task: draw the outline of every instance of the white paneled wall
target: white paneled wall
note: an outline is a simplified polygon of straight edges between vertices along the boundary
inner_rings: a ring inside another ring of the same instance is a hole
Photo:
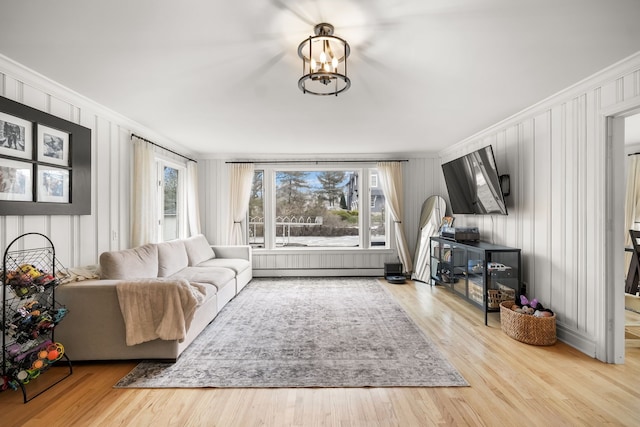
[[[201,220],[203,231],[210,241],[216,244],[227,244],[229,240],[229,213],[228,209],[229,203],[229,170],[225,160],[209,160],[199,161],[199,174],[203,181],[199,183],[201,195]]]
[[[414,255],[418,234],[418,229],[422,205],[427,198],[434,195],[446,196],[446,188],[442,179],[442,175],[440,161],[436,155],[429,157],[413,157],[405,164],[403,177],[405,190],[404,197],[405,215],[404,222],[405,230],[407,234],[407,240],[412,256]],[[425,141],[425,147],[428,147],[428,141]]]
[[[55,245],[57,258],[66,266],[77,266],[97,263],[99,254],[104,251],[127,248],[130,243],[130,199],[132,156],[131,131],[146,136],[168,147],[190,154],[169,141],[164,140],[153,132],[130,120],[0,55],[0,95],[91,129],[92,161],[91,186],[92,190],[91,215],[74,216],[58,215],[47,215],[43,207],[43,215],[29,216],[0,216],[0,247],[3,251],[19,235],[29,232],[37,232],[47,235]]]
[[[607,332],[612,314],[606,312],[604,299],[609,288],[619,289],[621,299],[624,288],[622,281],[607,275],[606,250],[614,250],[622,256],[623,248],[607,248],[607,185],[613,175],[607,168],[606,117],[640,107],[640,54],[637,54],[572,87],[525,110],[441,153],[444,162],[489,144],[493,145],[499,173],[511,175],[511,195],[507,199],[509,216],[457,216],[455,224],[478,226],[483,239],[523,249],[523,278],[528,286],[528,296],[537,298],[556,311],[560,338],[591,355],[612,362],[612,357],[607,355]],[[624,206],[615,206],[615,220],[623,221]],[[612,159],[613,165],[624,165],[623,158]],[[624,182],[618,182],[614,189],[624,192]]]

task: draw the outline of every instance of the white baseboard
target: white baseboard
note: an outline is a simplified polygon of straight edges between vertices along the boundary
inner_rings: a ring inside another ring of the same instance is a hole
[[[350,277],[361,277],[365,276],[380,277],[384,277],[384,269],[380,268],[374,269],[253,269],[253,277]]]
[[[600,359],[597,354],[595,341],[591,338],[580,334],[576,331],[568,329],[557,323],[557,338],[568,345],[575,348],[591,357]]]

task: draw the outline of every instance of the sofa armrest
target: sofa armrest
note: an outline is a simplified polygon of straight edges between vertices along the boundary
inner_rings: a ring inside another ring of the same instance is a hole
[[[69,310],[68,316],[57,326],[76,324],[77,327],[88,326],[75,323],[86,323],[86,319],[91,319],[97,323],[100,328],[111,329],[114,325],[109,322],[121,323],[123,320],[120,310],[116,289],[117,284],[123,282],[120,280],[113,280],[106,279],[102,280],[90,280],[67,283],[59,286],[55,289],[56,302],[67,307]],[[79,322],[75,322],[76,318]]]
[[[243,259],[248,260],[251,264],[252,258],[252,253],[250,245],[211,245],[216,257],[223,258],[230,258]]]
[[[77,360],[96,360],[104,358],[99,353],[105,348],[121,348],[125,341],[125,327],[118,300],[116,286],[121,280],[86,280],[59,285],[55,290],[55,295],[57,302],[69,309],[67,316],[56,326],[54,333],[57,340],[63,343],[70,358]]]

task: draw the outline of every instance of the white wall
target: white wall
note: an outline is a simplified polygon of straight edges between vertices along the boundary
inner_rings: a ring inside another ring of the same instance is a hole
[[[625,118],[625,145],[628,146],[636,146],[636,147],[640,145],[640,114],[635,114]]]
[[[100,252],[130,247],[130,202],[132,146],[129,133],[133,132],[173,149],[189,154],[182,148],[138,124],[28,69],[0,54],[0,95],[91,129],[92,161],[91,186],[92,190],[91,215],[75,216],[54,215],[20,216],[0,216],[0,247],[3,251],[19,235],[29,232],[38,232],[46,235],[53,241],[57,257],[64,266],[74,266],[95,264]],[[19,245],[11,249],[22,249]]]
[[[493,240],[497,243],[521,248],[523,255],[523,280],[528,283],[528,296],[537,298],[557,313],[558,337],[590,355],[612,362],[611,357],[606,355],[609,329],[605,300],[609,288],[619,289],[620,299],[624,291],[624,284],[607,274],[607,248],[608,240],[607,205],[613,196],[607,193],[612,174],[608,169],[607,154],[614,152],[616,157],[609,164],[624,165],[622,140],[615,143],[621,146],[611,150],[607,147],[606,116],[622,112],[640,104],[640,54],[636,54],[552,97],[539,103],[464,141],[441,153],[442,160],[446,161],[489,144],[493,145],[500,174],[511,174],[511,195],[507,200],[509,215],[485,217],[459,216],[455,224],[478,226],[485,240]],[[615,206],[613,215],[617,221],[623,221],[624,206]],[[612,189],[624,192],[624,181]],[[623,245],[613,249],[622,258]],[[623,277],[616,271],[617,278]]]

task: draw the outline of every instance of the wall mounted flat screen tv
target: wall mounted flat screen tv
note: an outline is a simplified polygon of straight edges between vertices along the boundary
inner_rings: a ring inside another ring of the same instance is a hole
[[[492,146],[490,145],[451,161],[441,164],[453,214],[495,214],[508,215],[502,190],[500,184],[500,178],[496,166]]]

